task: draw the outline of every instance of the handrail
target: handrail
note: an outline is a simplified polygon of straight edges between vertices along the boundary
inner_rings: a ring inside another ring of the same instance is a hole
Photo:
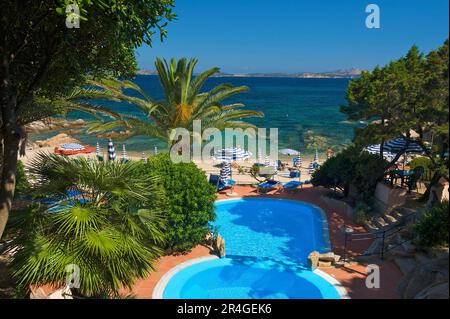
[[[384,229],[375,232],[365,233],[356,233],[344,232],[344,256],[343,261],[346,262],[348,255],[347,246],[348,242],[357,241],[367,240],[372,239],[376,240],[381,239],[381,248],[379,252],[375,252],[366,254],[360,254],[360,256],[368,256],[375,255],[379,254],[381,259],[384,260],[384,254],[389,251],[407,242],[411,241],[411,239],[403,241],[393,247],[387,248],[385,246],[385,241],[389,238],[398,233],[404,229],[408,226],[408,221],[415,221],[419,212],[419,210],[409,214],[401,217],[400,223],[396,223]]]

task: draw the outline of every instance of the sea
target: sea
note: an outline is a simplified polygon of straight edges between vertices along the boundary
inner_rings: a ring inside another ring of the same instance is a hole
[[[278,149],[289,148],[301,151],[305,155],[311,154],[316,151],[323,153],[328,147],[337,152],[353,141],[354,128],[363,125],[358,122],[347,121],[345,115],[340,112],[340,106],[346,104],[345,93],[350,79],[312,78],[249,77],[211,77],[205,85],[203,90],[207,90],[221,83],[228,83],[238,86],[244,85],[250,87],[248,92],[236,95],[224,102],[231,103],[243,103],[248,109],[261,111],[265,114],[263,118],[252,118],[248,120],[259,128],[278,128]],[[153,152],[155,146],[162,151],[167,150],[166,144],[162,141],[144,136],[136,136],[123,141],[116,141],[120,145],[125,144],[128,152]],[[139,75],[133,81],[155,100],[165,99],[157,75]],[[144,116],[135,106],[125,103],[98,101],[100,105],[106,106],[121,113],[138,117]],[[82,129],[70,134],[84,144],[95,145],[97,141],[106,149],[107,140],[86,133],[86,130]],[[68,129],[31,135],[31,141],[42,140]],[[79,119],[92,120],[91,116],[78,112],[71,112],[66,116],[70,119]]]

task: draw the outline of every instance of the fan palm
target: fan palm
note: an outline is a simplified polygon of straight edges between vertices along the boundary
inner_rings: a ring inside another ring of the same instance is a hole
[[[164,100],[155,101],[138,86],[130,81],[121,81],[109,78],[89,82],[98,88],[91,89],[92,97],[87,94],[83,97],[86,103],[92,103],[88,99],[108,99],[124,101],[136,105],[144,115],[146,120],[129,116],[115,116],[115,120],[107,122],[100,121],[91,125],[89,132],[98,133],[121,128],[129,130],[131,135],[146,135],[161,139],[171,144],[170,136],[173,129],[178,128],[184,128],[192,132],[194,120],[201,120],[202,128],[216,128],[220,130],[227,128],[249,128],[255,126],[242,120],[252,117],[263,117],[263,112],[241,109],[245,105],[238,103],[227,104],[223,102],[234,95],[249,90],[246,86],[235,87],[230,84],[221,84],[206,92],[201,91],[208,78],[219,72],[219,68],[213,68],[194,76],[194,70],[197,60],[192,58],[188,63],[184,57],[178,61],[173,59],[169,62],[158,58],[155,63],[161,86],[165,96]],[[134,97],[124,93],[124,89],[131,89],[138,97]]]
[[[162,194],[155,188],[157,177],[149,175],[145,177],[138,173],[137,165],[143,165],[138,162],[123,163],[111,161],[106,162],[88,161],[82,158],[71,159],[55,155],[40,153],[29,167],[29,171],[36,179],[35,192],[37,196],[51,196],[55,201],[51,206],[42,204],[17,214],[11,218],[11,230],[16,236],[8,249],[16,249],[12,263],[14,274],[20,285],[40,284],[64,284],[67,276],[66,267],[75,264],[79,269],[79,293],[86,296],[117,296],[121,287],[130,288],[136,279],[145,277],[153,269],[153,263],[162,253],[160,249],[163,239],[164,220],[159,216],[159,205]]]

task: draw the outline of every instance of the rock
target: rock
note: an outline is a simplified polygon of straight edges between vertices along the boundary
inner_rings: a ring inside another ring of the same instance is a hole
[[[317,268],[319,263],[319,259],[320,253],[316,251],[312,251],[308,256],[308,259],[310,267],[313,269]]]
[[[327,252],[329,253],[324,253],[319,255],[319,260],[322,261],[326,261],[333,262],[335,260],[335,256],[333,252]]]
[[[429,296],[441,296],[446,294],[448,297],[449,259],[447,258],[439,258],[423,264],[418,265],[414,270],[410,272],[403,278],[398,287],[398,290],[401,297],[409,299],[416,298],[432,298]],[[442,291],[447,287],[447,293]]]
[[[443,283],[439,283],[431,285],[423,290],[415,296],[415,299],[449,299],[449,285],[448,281]]]
[[[322,268],[331,267],[332,263],[331,261],[320,261],[319,259],[318,266],[320,268]]]
[[[409,242],[405,242],[401,245],[405,252],[410,253],[414,253],[416,250],[416,246]]]
[[[221,256],[221,258],[225,256],[225,240],[219,235],[221,234],[217,234],[216,238],[215,239],[215,247],[216,253],[217,253],[220,258]]]
[[[400,271],[405,275],[409,274],[410,272],[414,270],[417,264],[416,260],[413,258],[401,257],[399,257],[394,259],[395,264],[399,267]]]

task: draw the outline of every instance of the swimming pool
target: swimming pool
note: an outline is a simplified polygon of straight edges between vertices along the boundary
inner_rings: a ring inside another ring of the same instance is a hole
[[[317,299],[322,298],[334,299],[346,297],[345,292],[333,278],[320,271],[312,271],[307,264],[307,255],[313,251],[325,252],[330,250],[326,217],[320,208],[304,202],[278,199],[256,198],[217,201],[216,206],[217,219],[214,224],[226,242],[226,258],[219,258],[208,257],[183,263],[165,275],[155,289],[154,297],[177,299],[208,298],[212,299],[285,298]]]

